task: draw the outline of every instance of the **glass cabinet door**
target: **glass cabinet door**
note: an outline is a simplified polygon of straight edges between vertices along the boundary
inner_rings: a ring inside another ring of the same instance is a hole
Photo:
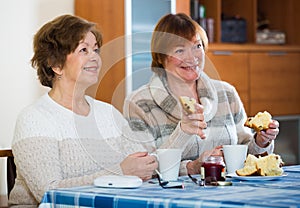
[[[126,40],[126,96],[132,91],[147,83],[152,76],[151,65],[151,56],[150,45],[152,33],[156,24],[161,17],[169,13],[175,13],[176,0],[126,0],[126,22],[125,26]]]

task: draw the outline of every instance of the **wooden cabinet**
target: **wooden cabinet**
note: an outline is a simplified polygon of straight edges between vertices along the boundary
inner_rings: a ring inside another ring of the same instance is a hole
[[[206,18],[214,18],[214,42],[209,45],[209,51],[207,55],[214,64],[217,69],[220,79],[224,80],[234,85],[239,93],[248,114],[253,115],[259,111],[268,110],[275,116],[300,114],[300,83],[300,29],[298,26],[300,19],[298,12],[300,9],[300,0],[245,0],[241,1],[237,0],[198,0],[198,4],[205,6]],[[222,16],[239,17],[245,19],[247,24],[247,43],[243,44],[236,44],[222,43]],[[265,20],[268,24],[268,29],[282,31],[286,36],[286,45],[268,45],[256,44],[256,35],[259,19]]]
[[[300,19],[298,12],[300,9],[300,0],[245,0],[241,1],[237,0],[198,0],[198,3],[204,6],[206,10],[206,18],[214,18],[214,42],[209,45],[209,51],[207,55],[216,68],[221,79],[226,81],[234,85],[239,93],[248,114],[253,115],[259,111],[268,110],[275,116],[290,115],[300,114],[300,29],[298,26]],[[246,20],[247,26],[247,42],[243,44],[222,43],[222,16],[240,17]],[[268,45],[256,44],[256,36],[258,21],[261,17],[267,21],[269,30],[277,30],[285,33],[286,37],[286,44],[282,45]],[[216,73],[211,75],[215,78]]]
[[[199,0],[199,4],[204,5],[206,13],[206,18],[214,18],[214,42],[221,43],[221,37],[222,33],[221,28],[222,16],[227,16],[238,17],[242,18],[246,20],[247,28],[246,30],[247,34],[247,43],[256,43],[257,20],[263,18],[268,24],[270,30],[278,30],[284,32],[286,35],[286,43],[290,45],[300,44],[300,28],[298,27],[300,19],[298,12],[300,9],[300,0]]]
[[[271,114],[279,116],[282,115],[287,115],[300,114],[300,52],[297,53],[280,51],[274,51],[270,52],[258,52],[249,54],[250,86],[250,98],[251,96],[250,114],[253,115],[257,112],[267,109]]]
[[[293,115],[300,115],[300,109],[300,47],[296,46],[259,46],[251,44],[249,45],[216,45],[210,49],[207,55],[209,58],[208,64],[206,64],[207,72],[211,77],[227,81],[235,86],[243,102],[248,115],[255,115],[257,112],[267,110],[274,116]],[[212,62],[216,70],[210,70]]]

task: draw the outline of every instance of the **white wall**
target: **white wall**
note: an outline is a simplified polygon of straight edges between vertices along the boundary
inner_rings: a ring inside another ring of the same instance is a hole
[[[0,18],[0,71],[1,69],[0,84],[1,105],[0,110],[0,148],[10,148],[13,135],[13,132],[16,118],[20,110],[31,103],[48,90],[40,85],[37,78],[35,70],[31,67],[30,62],[32,55],[32,42],[33,36],[40,27],[46,22],[61,14],[74,14],[74,0],[0,0],[1,7]],[[2,173],[6,163],[4,159],[0,159],[0,194],[6,194],[6,173]]]

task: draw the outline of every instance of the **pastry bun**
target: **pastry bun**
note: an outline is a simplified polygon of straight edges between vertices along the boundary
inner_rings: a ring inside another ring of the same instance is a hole
[[[257,132],[264,130],[267,130],[269,127],[269,125],[272,121],[272,117],[270,113],[266,111],[262,112],[258,112],[254,117],[249,117],[245,123],[244,125],[255,130]]]
[[[283,171],[283,170],[281,167],[283,163],[283,162],[280,156],[275,154],[270,154],[270,155],[263,157],[259,158],[256,163],[257,171],[259,175],[264,176],[278,176],[282,175]]]
[[[240,169],[236,170],[236,174],[240,176],[248,176],[257,175],[257,172],[256,163],[258,159],[257,157],[251,154],[248,154],[248,155],[244,163],[244,167]]]
[[[283,171],[282,167],[283,163],[282,159],[281,159],[280,155],[274,154],[267,155],[267,156],[260,157],[253,156],[255,155],[248,154],[248,155],[245,161],[244,166],[243,168],[236,170],[236,174],[240,176],[278,176],[282,175]]]
[[[190,114],[195,113],[196,109],[195,108],[196,100],[193,98],[192,98],[185,96],[181,96],[180,95],[179,100],[183,108],[186,112]]]

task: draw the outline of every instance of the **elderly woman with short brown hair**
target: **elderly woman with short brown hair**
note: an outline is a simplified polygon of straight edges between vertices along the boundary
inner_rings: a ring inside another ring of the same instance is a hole
[[[127,122],[120,113],[111,105],[97,100],[85,94],[87,88],[97,83],[101,66],[100,49],[102,45],[102,36],[93,23],[72,15],[62,15],[47,23],[34,35],[34,55],[32,59],[32,66],[37,69],[38,77],[42,85],[51,88],[48,92],[31,105],[24,109],[18,117],[12,146],[17,172],[17,177],[9,198],[9,205],[20,207],[36,207],[41,201],[44,193],[49,189],[87,185],[92,185],[95,178],[106,174],[123,175],[135,175],[144,180],[150,179],[157,166],[157,162],[155,156],[150,156],[143,146],[136,140],[131,132]]]

